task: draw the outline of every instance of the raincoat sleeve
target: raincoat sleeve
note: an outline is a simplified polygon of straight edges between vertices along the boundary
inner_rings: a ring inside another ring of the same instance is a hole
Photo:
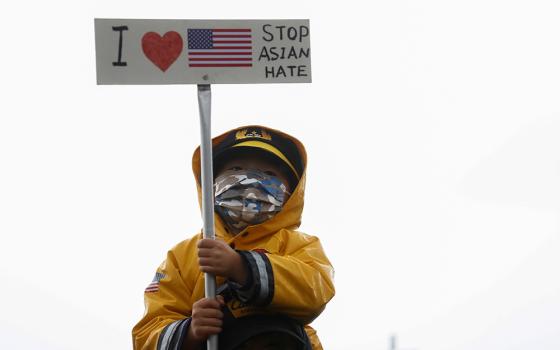
[[[251,287],[237,290],[237,297],[246,303],[263,307],[272,312],[277,312],[298,320],[303,324],[308,324],[320,314],[329,300],[334,296],[333,269],[323,250],[318,238],[294,232],[289,238],[284,241],[285,247],[283,253],[273,254],[264,250],[244,251],[240,252],[247,264],[252,278]]]
[[[157,270],[156,276],[146,289],[144,297],[145,303],[145,314],[132,330],[134,350],[156,350],[181,349],[183,341],[186,336],[192,312],[192,286],[187,285],[185,280],[181,276],[181,272],[175,255],[170,250],[166,259]]]

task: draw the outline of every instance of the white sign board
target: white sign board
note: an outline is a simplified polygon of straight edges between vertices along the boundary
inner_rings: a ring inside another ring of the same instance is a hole
[[[146,19],[95,19],[97,84],[202,84],[237,83],[311,83],[310,39],[309,20],[168,20]]]

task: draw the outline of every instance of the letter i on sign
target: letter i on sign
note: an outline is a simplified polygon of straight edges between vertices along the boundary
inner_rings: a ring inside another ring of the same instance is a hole
[[[122,52],[123,36],[123,32],[124,30],[128,30],[128,26],[113,26],[112,29],[119,32],[118,58],[116,62],[112,62],[113,66],[127,66],[127,62],[123,62],[122,59]]]

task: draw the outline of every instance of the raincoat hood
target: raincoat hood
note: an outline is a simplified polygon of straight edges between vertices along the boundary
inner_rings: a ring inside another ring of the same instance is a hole
[[[305,186],[307,157],[305,149],[303,145],[299,140],[292,136],[277,130],[262,126],[256,125],[250,125],[233,129],[220,135],[212,139],[213,150],[217,148],[230,136],[243,130],[256,128],[268,131],[292,142],[296,147],[299,159],[302,165],[302,171],[298,182],[291,195],[284,205],[281,211],[272,218],[260,224],[248,227],[240,233],[250,230],[252,238],[259,239],[265,236],[273,234],[281,229],[296,229],[300,226],[304,203],[304,194]],[[201,161],[200,147],[197,147],[192,158],[192,167],[197,187],[199,206],[201,206],[202,191],[201,186]],[[214,214],[216,236],[224,238],[234,235],[229,231],[219,215]]]

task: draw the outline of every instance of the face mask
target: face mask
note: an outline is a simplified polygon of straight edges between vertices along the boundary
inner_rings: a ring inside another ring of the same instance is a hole
[[[215,196],[215,210],[225,222],[231,227],[239,231],[251,225],[255,225],[263,222],[271,218],[281,210],[284,203],[290,195],[286,187],[279,178],[264,173],[258,170],[229,170],[224,172],[216,178],[214,186]]]

